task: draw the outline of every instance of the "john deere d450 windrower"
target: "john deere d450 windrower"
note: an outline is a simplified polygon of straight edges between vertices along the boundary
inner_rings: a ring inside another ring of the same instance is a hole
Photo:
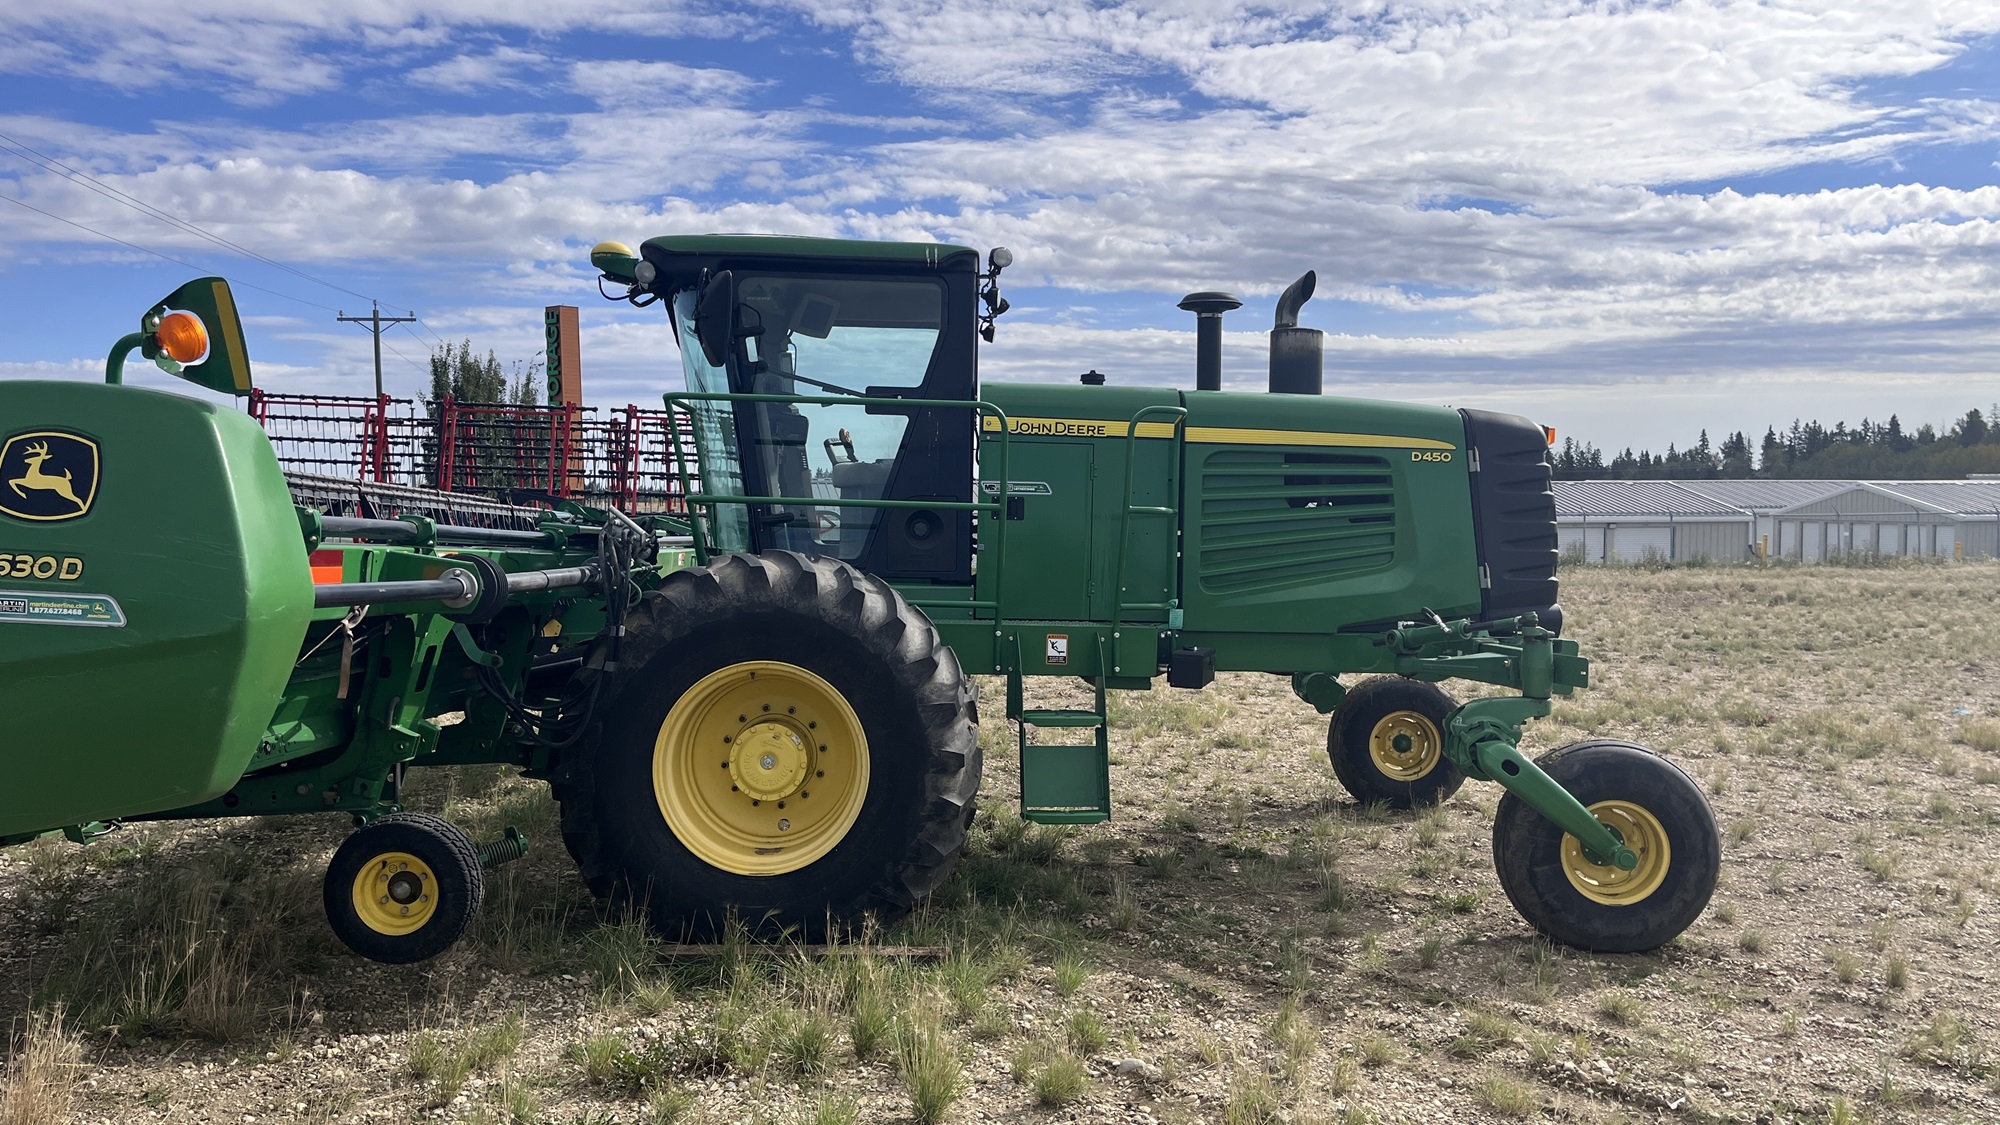
[[[113,351],[106,384],[0,382],[0,699],[9,782],[0,792],[0,844],[58,831],[83,842],[123,821],[338,811],[358,825],[329,863],[324,896],[332,928],[355,951],[382,961],[417,961],[454,942],[480,903],[483,867],[526,846],[513,837],[478,847],[443,819],[400,811],[407,767],[503,762],[551,783],[568,849],[593,892],[641,907],[662,934],[706,934],[732,916],[760,932],[810,934],[904,913],[957,864],[981,777],[972,673],[1001,677],[1019,734],[1021,816],[1044,823],[1089,824],[1111,816],[1107,692],[1205,687],[1219,669],[1285,674],[1303,703],[1331,715],[1327,745],[1337,777],[1358,800],[1406,807],[1446,800],[1466,777],[1502,784],[1493,855],[1502,887],[1531,925],[1566,944],[1613,951],[1654,948],[1693,923],[1717,880],[1718,834],[1698,787],[1666,760],[1628,741],[1582,741],[1529,760],[1518,750],[1524,724],[1586,681],[1587,663],[1562,633],[1546,435],[1516,416],[1320,396],[1319,335],[1296,324],[1310,274],[1279,303],[1270,395],[1218,391],[1221,293],[1183,302],[1204,318],[1197,388],[979,384],[976,351],[1001,311],[1002,250],[752,236],[697,236],[598,246],[591,258],[613,298],[667,306],[686,381],[665,400],[678,430],[687,517],[639,517],[562,502],[458,523],[449,494],[390,518],[328,514],[298,500],[256,423],[204,400],[116,385],[130,350],[215,391],[248,393],[250,369],[226,285],[206,278],[170,294]],[[1034,708],[1029,679],[1079,676],[1094,689],[1089,709]],[[1435,684],[1455,677],[1510,689],[1458,705]]]

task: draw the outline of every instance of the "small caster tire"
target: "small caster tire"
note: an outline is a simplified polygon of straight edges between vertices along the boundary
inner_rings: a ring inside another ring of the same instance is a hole
[[[323,903],[333,933],[353,952],[380,963],[405,964],[423,961],[445,951],[460,938],[483,902],[484,873],[476,848],[464,832],[440,817],[415,812],[386,815],[350,835],[336,851],[323,877]]]
[[[1550,939],[1587,951],[1622,953],[1656,949],[1684,931],[1704,911],[1718,880],[1721,846],[1713,815],[1697,784],[1676,766],[1641,745],[1615,740],[1589,740],[1563,746],[1538,758],[1536,764],[1621,836],[1640,861],[1630,872],[1590,862],[1578,841],[1510,792],[1499,803],[1493,830],[1493,854],[1499,881],[1521,916]]]
[[[1448,694],[1428,682],[1393,676],[1368,680],[1356,686],[1335,709],[1328,727],[1328,752],[1336,776],[1348,793],[1363,804],[1380,802],[1398,810],[1440,804],[1460,788],[1465,777],[1444,755],[1446,720],[1457,705]]]

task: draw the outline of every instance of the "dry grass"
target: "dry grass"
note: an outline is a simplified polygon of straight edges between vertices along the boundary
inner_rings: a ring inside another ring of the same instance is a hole
[[[1200,695],[1169,689],[1118,697],[1113,823],[1082,829],[1036,828],[1011,816],[1012,738],[988,708],[986,797],[961,869],[916,916],[829,958],[728,943],[708,957],[667,957],[639,926],[598,912],[562,853],[545,787],[490,768],[412,774],[415,807],[447,812],[484,838],[513,822],[537,841],[530,856],[493,874],[486,912],[459,950],[417,970],[365,966],[338,950],[319,919],[317,872],[345,826],[312,820],[136,827],[84,850],[53,842],[1,853],[0,891],[17,935],[0,984],[65,1017],[60,1042],[104,1044],[74,1095],[77,1116],[135,1122],[223,1106],[270,1121],[312,1116],[296,1104],[374,1108],[410,1120],[455,1087],[444,1114],[484,1122],[981,1120],[1103,1117],[1145,1103],[1162,1123],[1645,1118],[1664,1091],[1690,1120],[1930,1119],[2000,1120],[1996,1010],[1968,999],[2000,990],[1999,864],[2000,714],[1989,685],[2000,668],[2000,588],[1991,569],[1569,571],[1564,577],[1571,632],[1594,660],[1593,683],[1529,731],[1533,753],[1589,735],[1626,737],[1663,750],[1708,793],[1725,840],[1724,880],[1708,915],[1668,949],[1636,957],[1581,954],[1535,939],[1493,881],[1489,829],[1499,790],[1473,782],[1445,807],[1408,816],[1346,800],[1325,764],[1325,720],[1291,697],[1284,678],[1230,673]],[[1036,706],[1083,705],[1086,686],[1037,682]],[[939,959],[883,956],[881,946],[941,948]],[[1138,1058],[1144,1078],[1107,1073],[1117,1058]],[[6,1097],[22,1088],[19,1039]],[[382,1041],[331,1052],[351,1032]],[[75,1078],[80,1055],[44,1073]]]
[[[0,1125],[57,1125],[70,1119],[74,1092],[83,1067],[83,1046],[73,1029],[65,1025],[64,1011],[60,1007],[31,1013],[12,1040],[5,1070],[4,1088],[0,1088]]]

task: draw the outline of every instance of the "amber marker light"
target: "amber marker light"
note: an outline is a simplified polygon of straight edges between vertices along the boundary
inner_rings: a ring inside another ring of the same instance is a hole
[[[1555,427],[1546,425],[1541,427],[1548,445],[1553,447],[1556,440],[1557,432]]]
[[[174,311],[163,316],[155,333],[160,349],[169,357],[182,365],[191,365],[202,359],[209,351],[209,341],[207,331],[199,316],[188,311]]]

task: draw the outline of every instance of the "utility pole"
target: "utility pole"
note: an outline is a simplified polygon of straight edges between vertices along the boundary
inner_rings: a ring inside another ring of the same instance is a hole
[[[381,317],[378,302],[372,302],[373,310],[369,317],[346,317],[341,310],[337,318],[341,322],[354,323],[370,327],[374,348],[375,393],[378,400],[383,394],[381,333],[384,325],[415,322],[417,318],[413,315],[406,317]]]

